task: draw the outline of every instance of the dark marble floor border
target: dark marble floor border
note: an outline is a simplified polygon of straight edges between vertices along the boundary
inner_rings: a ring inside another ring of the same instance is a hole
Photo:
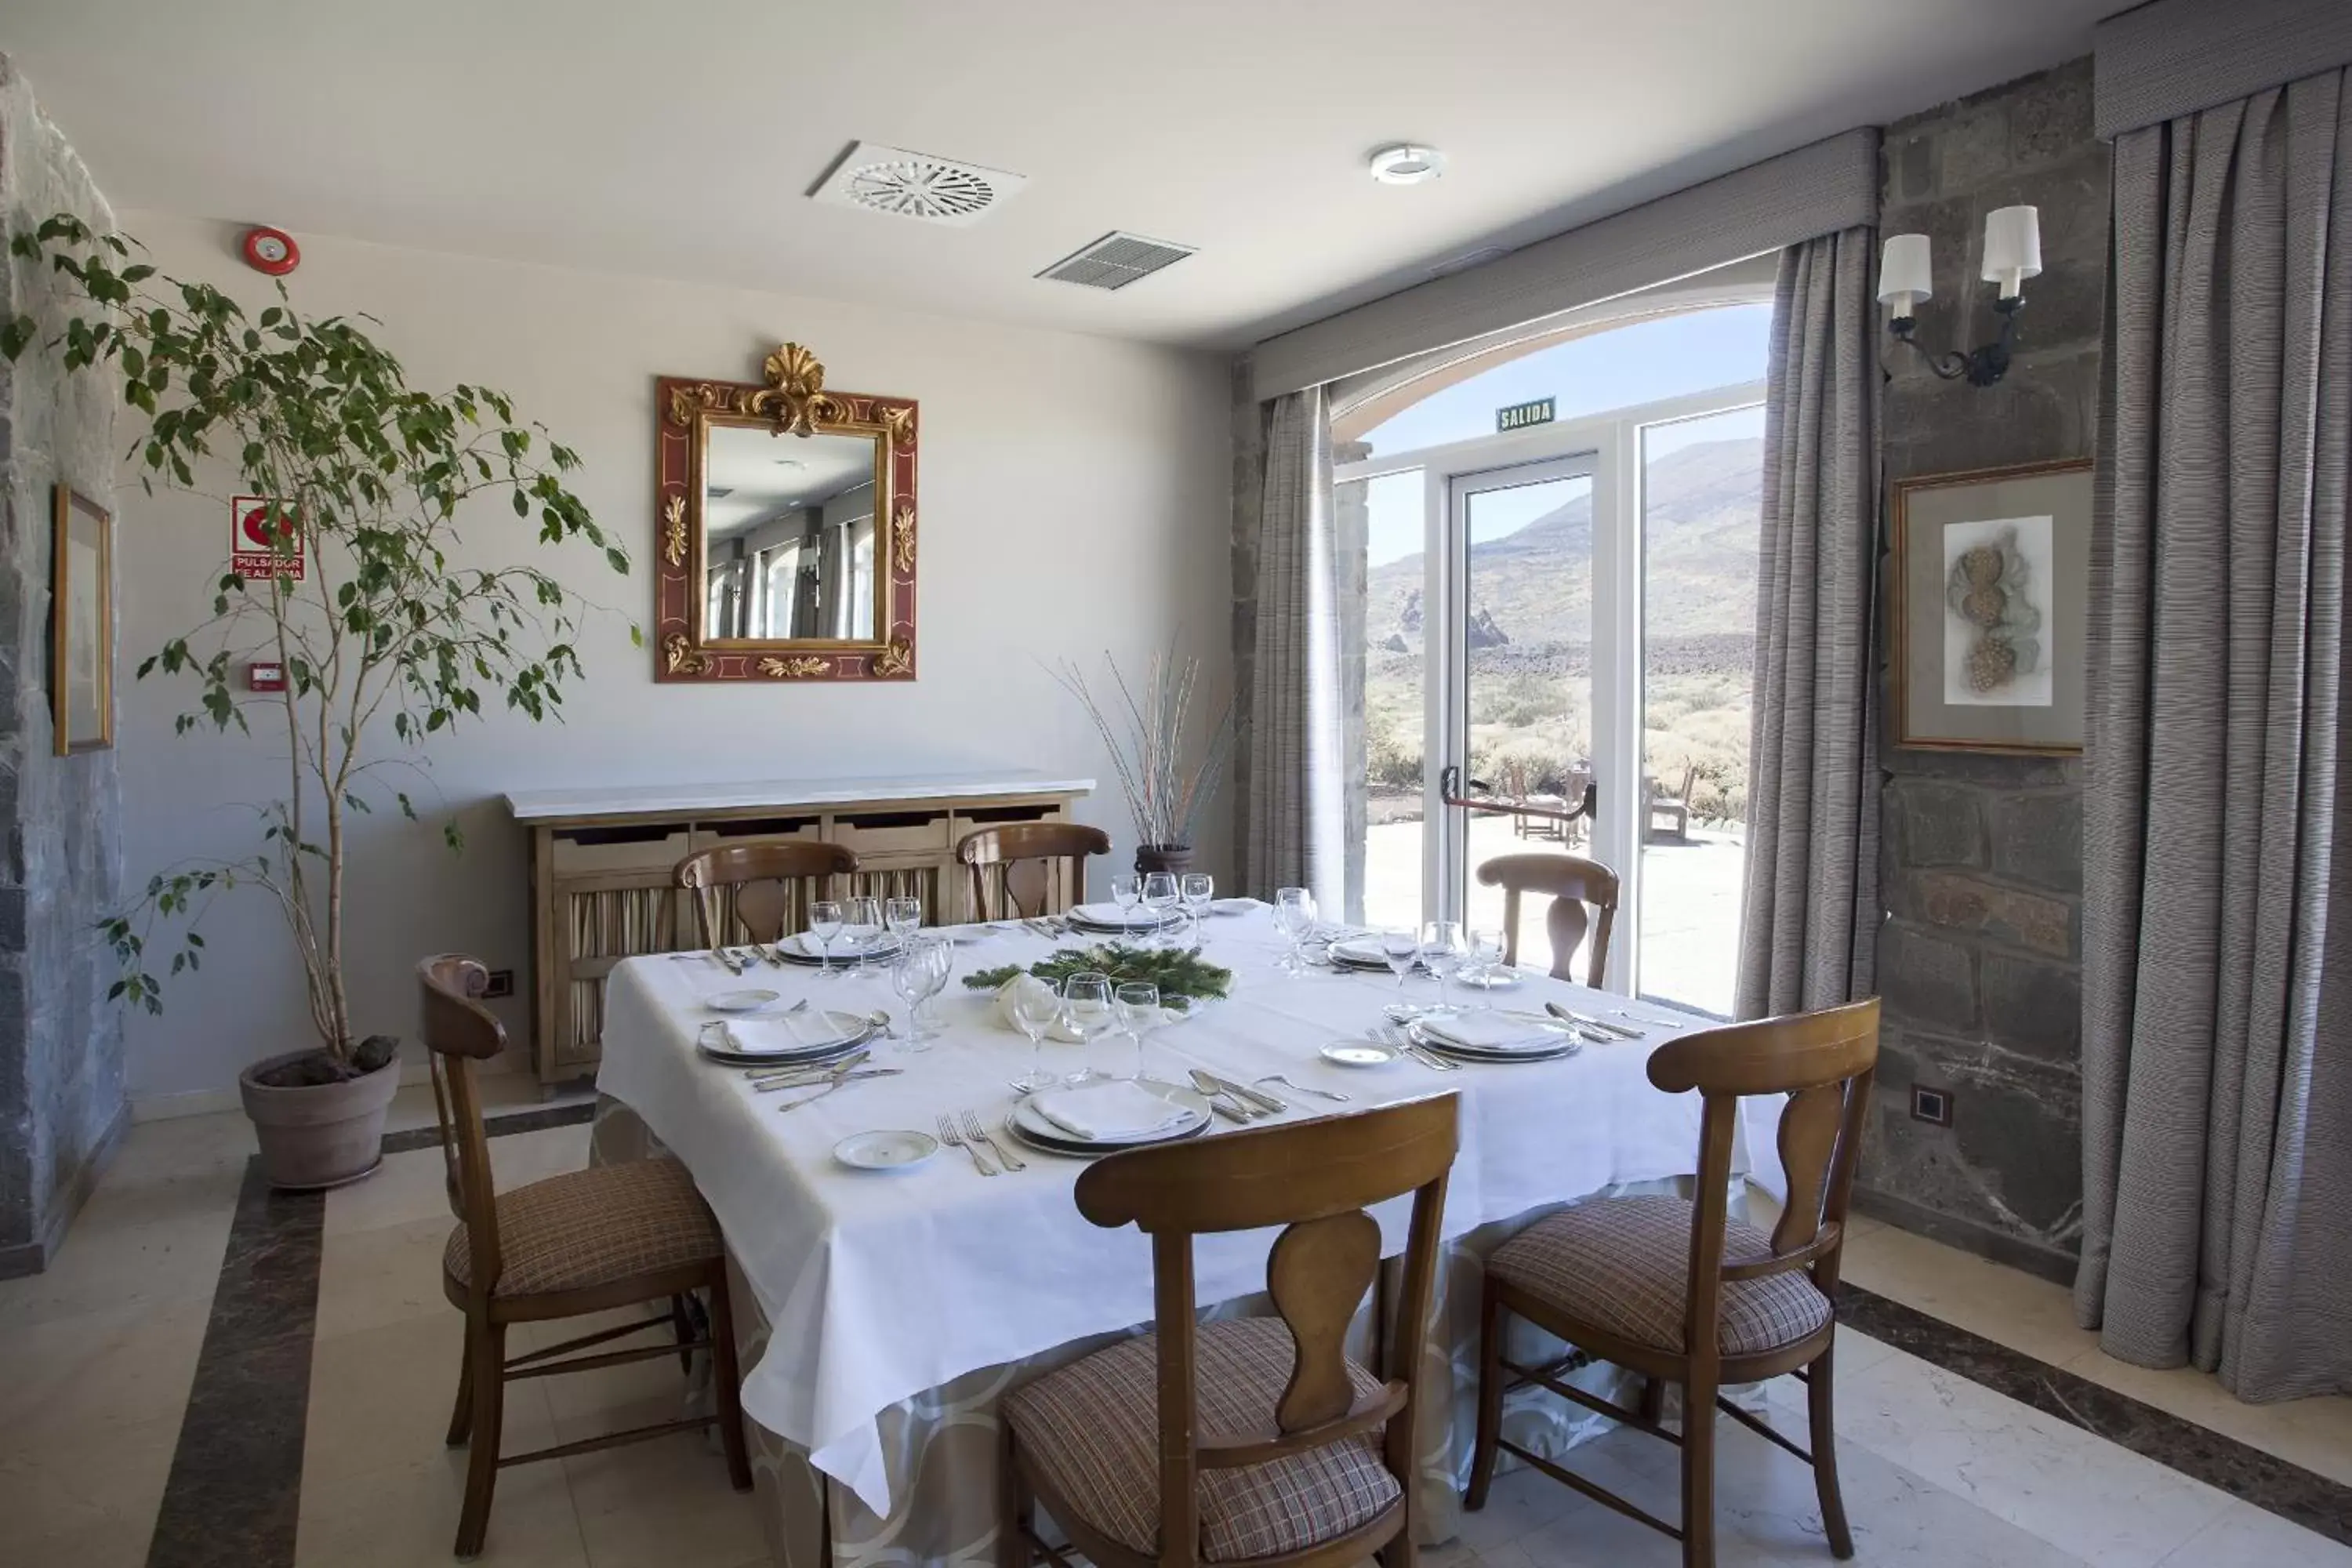
[[[256,1158],[247,1164],[192,1387],[146,1561],[147,1568],[289,1568],[294,1563],[317,1302],[323,1252],[324,1193],[280,1193],[268,1185]],[[593,1102],[579,1101],[486,1118],[486,1132],[496,1137],[587,1123],[593,1119]],[[438,1146],[437,1127],[388,1133],[383,1143],[387,1154]]]
[[[1848,1284],[1841,1288],[1838,1320],[1857,1331],[2336,1542],[2352,1547],[2352,1489],[2209,1428],[1864,1289]]]

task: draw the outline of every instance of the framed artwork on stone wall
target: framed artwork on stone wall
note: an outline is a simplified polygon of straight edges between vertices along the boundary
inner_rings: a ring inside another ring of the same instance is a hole
[[[112,643],[110,621],[111,517],[105,508],[63,485],[54,487],[50,691],[56,755],[109,748],[112,739],[111,674]]]
[[[1894,488],[1892,555],[1895,602],[1892,623],[1896,743],[1907,747],[2032,754],[2074,754],[2082,751],[2093,465],[2086,459],[1903,479]]]

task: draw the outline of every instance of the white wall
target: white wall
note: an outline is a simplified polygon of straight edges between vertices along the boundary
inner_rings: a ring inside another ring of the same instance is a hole
[[[562,725],[492,715],[436,744],[429,783],[462,817],[472,844],[462,858],[394,814],[359,819],[352,850],[349,949],[358,1028],[414,1036],[413,963],[424,953],[464,949],[529,981],[523,839],[499,803],[503,791],[560,785],[863,774],[965,765],[1042,768],[1111,780],[1096,739],[1044,666],[1066,657],[1096,668],[1107,649],[1131,669],[1171,641],[1208,660],[1220,701],[1230,681],[1228,364],[1221,358],[1110,341],[772,296],[464,258],[306,237],[293,297],[306,313],[370,312],[419,387],[474,380],[500,388],[586,459],[573,484],[601,521],[627,538],[636,564],[625,581],[583,548],[542,552],[502,505],[467,520],[476,562],[531,558],[617,613],[592,627]],[[655,685],[651,653],[630,646],[627,620],[650,626],[655,376],[756,379],[762,354],[787,339],[811,346],[835,388],[914,397],[921,403],[919,680],[861,686]],[[128,674],[157,644],[202,622],[226,549],[226,508],[215,500],[142,492],[124,484],[118,554],[122,615],[119,746],[131,884],[186,856],[241,854],[254,841],[248,805],[285,793],[282,742],[171,731],[192,689]],[[235,894],[212,912],[203,973],[167,984],[165,1016],[131,1021],[131,1079],[137,1100],[226,1089],[249,1060],[308,1042],[297,966],[267,896]],[[219,283],[257,310],[269,289],[232,257],[232,227],[136,213],[123,220],[166,273]],[[1115,794],[1097,794],[1079,815],[1113,833],[1124,860],[1135,837]],[[1207,813],[1202,848],[1210,869],[1227,870],[1227,812]]]

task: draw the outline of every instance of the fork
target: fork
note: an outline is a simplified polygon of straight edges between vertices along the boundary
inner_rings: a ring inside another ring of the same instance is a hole
[[[984,1130],[972,1110],[967,1109],[961,1112],[961,1129],[971,1142],[984,1145],[994,1153],[1005,1171],[1020,1171],[1025,1169],[1025,1162],[1011,1152]]]
[[[992,1177],[999,1173],[996,1167],[976,1143],[967,1141],[948,1114],[940,1113],[936,1121],[941,1142],[950,1146],[961,1148],[971,1156],[979,1173],[982,1176]]]
[[[1351,1100],[1348,1094],[1297,1084],[1287,1079],[1285,1075],[1277,1073],[1262,1077],[1255,1080],[1258,1084],[1279,1083],[1297,1092],[1312,1095],[1335,1103],[1348,1103]]]
[[[1401,1027],[1388,1026],[1375,1031],[1375,1037],[1400,1049],[1423,1066],[1443,1072],[1460,1071],[1459,1064],[1448,1061],[1429,1051]]]

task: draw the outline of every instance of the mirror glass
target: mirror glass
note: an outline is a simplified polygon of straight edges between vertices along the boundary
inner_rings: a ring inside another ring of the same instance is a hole
[[[872,640],[875,635],[877,558],[875,496],[878,442],[875,437],[821,432],[808,437],[775,434],[772,426],[713,425],[705,455],[704,547],[705,639]]]

